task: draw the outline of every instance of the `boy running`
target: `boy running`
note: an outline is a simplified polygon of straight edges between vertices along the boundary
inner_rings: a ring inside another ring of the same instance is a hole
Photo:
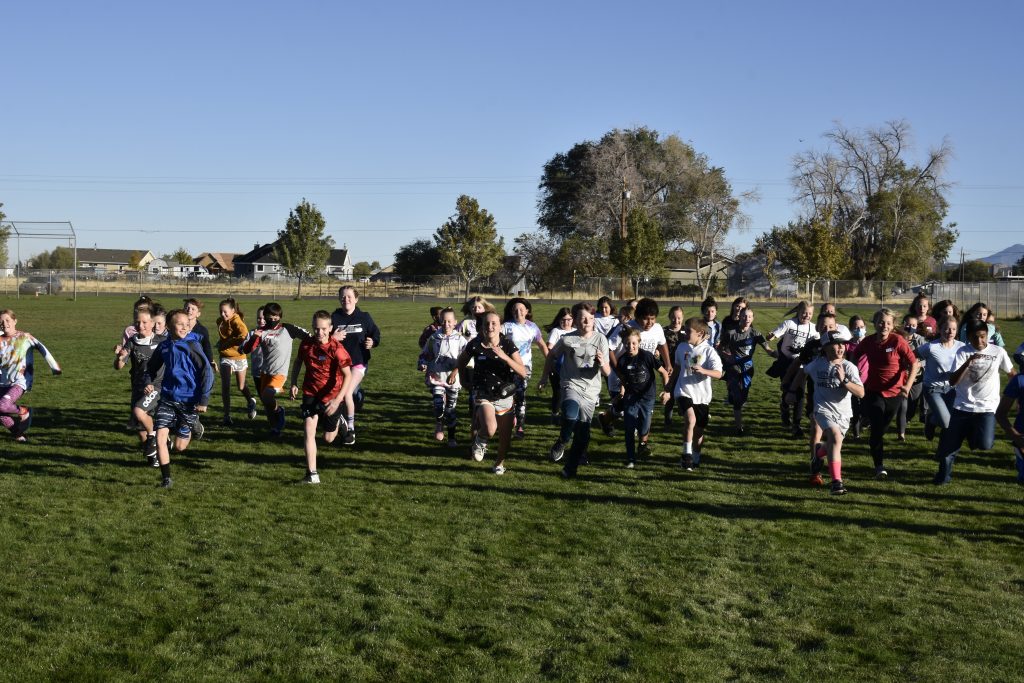
[[[176,451],[182,452],[188,447],[200,413],[206,412],[214,380],[212,368],[202,348],[199,336],[192,332],[188,314],[181,309],[169,313],[170,336],[161,343],[151,357],[144,373],[145,393],[150,394],[156,391],[154,383],[162,371],[160,398],[154,422],[162,488],[172,487],[168,442],[169,434],[174,433]]]
[[[723,366],[719,355],[709,344],[710,332],[708,325],[701,318],[692,318],[686,321],[686,340],[680,343],[676,350],[675,369],[669,386],[662,395],[662,401],[676,400],[680,413],[686,417],[686,427],[684,431],[684,448],[680,464],[687,471],[693,472],[700,464],[704,432],[709,421],[709,406],[712,400],[712,380],[723,377]]]
[[[263,356],[258,388],[267,419],[271,426],[270,435],[275,438],[281,436],[285,423],[285,411],[276,398],[284,389],[284,385],[291,360],[293,340],[297,338],[301,340],[310,338],[309,331],[291,324],[282,322],[283,312],[282,308],[276,301],[265,305],[263,310],[265,325],[250,332],[242,344],[241,351],[247,354],[261,348]]]
[[[738,435],[744,435],[743,408],[748,399],[754,373],[753,355],[756,347],[761,346],[771,357],[778,355],[768,345],[765,337],[753,327],[754,313],[752,309],[745,307],[739,310],[739,318],[733,326],[724,329],[719,347],[725,372],[728,402],[733,408],[734,422]]]
[[[620,397],[623,402],[623,409],[626,453],[627,457],[626,468],[631,469],[635,467],[637,453],[644,457],[649,457],[651,453],[648,440],[655,400],[656,376],[659,372],[663,379],[663,385],[668,386],[669,374],[663,361],[649,350],[642,348],[642,333],[640,329],[630,327],[626,334],[624,349],[616,364],[620,385]],[[634,443],[639,437],[639,447]]]

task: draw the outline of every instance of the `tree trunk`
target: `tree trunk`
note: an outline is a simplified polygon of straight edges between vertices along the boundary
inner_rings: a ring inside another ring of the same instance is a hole
[[[297,299],[301,299],[302,277],[301,275],[298,276],[297,291]]]

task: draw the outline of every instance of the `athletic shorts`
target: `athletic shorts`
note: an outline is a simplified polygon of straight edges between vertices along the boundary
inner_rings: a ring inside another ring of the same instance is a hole
[[[223,369],[225,367],[232,372],[241,372],[247,370],[248,366],[248,360],[243,357],[241,358],[220,358],[220,365]]]
[[[263,375],[260,375],[259,380],[260,394],[264,393],[267,388],[272,388],[275,393],[282,393],[284,389],[285,379],[286,379],[285,375],[272,375],[267,374]]]
[[[817,412],[813,412],[813,418],[816,424],[824,431],[830,431],[834,428],[839,428],[840,434],[845,435],[850,425],[850,420],[836,415],[827,415]]]
[[[328,433],[333,432],[338,429],[342,415],[344,405],[340,405],[333,415],[326,415],[327,404],[320,401],[314,396],[308,396],[304,395],[302,399],[301,410],[301,414],[304,419],[314,417],[318,417],[318,425],[324,432]]]
[[[154,429],[168,428],[173,435],[185,439],[191,438],[192,432],[198,419],[198,415],[195,406],[175,401],[160,399],[154,419]]]
[[[490,404],[494,409],[496,416],[504,415],[512,410],[514,402],[514,396],[511,395],[504,398],[491,398],[481,395],[477,395],[474,402],[475,406],[479,407],[486,404]]]
[[[695,414],[697,427],[705,428],[709,421],[709,404],[695,404],[690,397],[684,396],[677,397],[677,404],[681,413],[685,413],[688,409],[692,408]]]
[[[132,407],[142,409],[147,415],[154,415],[157,410],[159,403],[160,393],[157,389],[148,394],[141,390],[133,390],[132,395]]]

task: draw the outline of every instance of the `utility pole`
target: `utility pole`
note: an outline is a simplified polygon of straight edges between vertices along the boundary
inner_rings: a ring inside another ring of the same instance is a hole
[[[626,219],[626,205],[627,201],[630,197],[630,192],[627,188],[626,179],[623,175],[622,184],[620,220],[620,236],[624,248],[628,234]],[[620,289],[622,298],[626,299],[626,280],[627,276],[625,272],[621,272],[621,285]]]

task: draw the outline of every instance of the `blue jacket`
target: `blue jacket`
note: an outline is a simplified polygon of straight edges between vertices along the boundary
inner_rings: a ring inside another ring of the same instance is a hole
[[[145,373],[146,384],[152,384],[152,378],[157,376],[160,368],[164,368],[162,383],[160,388],[161,398],[192,405],[208,405],[214,381],[212,369],[203,351],[200,338],[196,333],[190,332],[182,339],[169,338],[161,343],[151,357]]]

